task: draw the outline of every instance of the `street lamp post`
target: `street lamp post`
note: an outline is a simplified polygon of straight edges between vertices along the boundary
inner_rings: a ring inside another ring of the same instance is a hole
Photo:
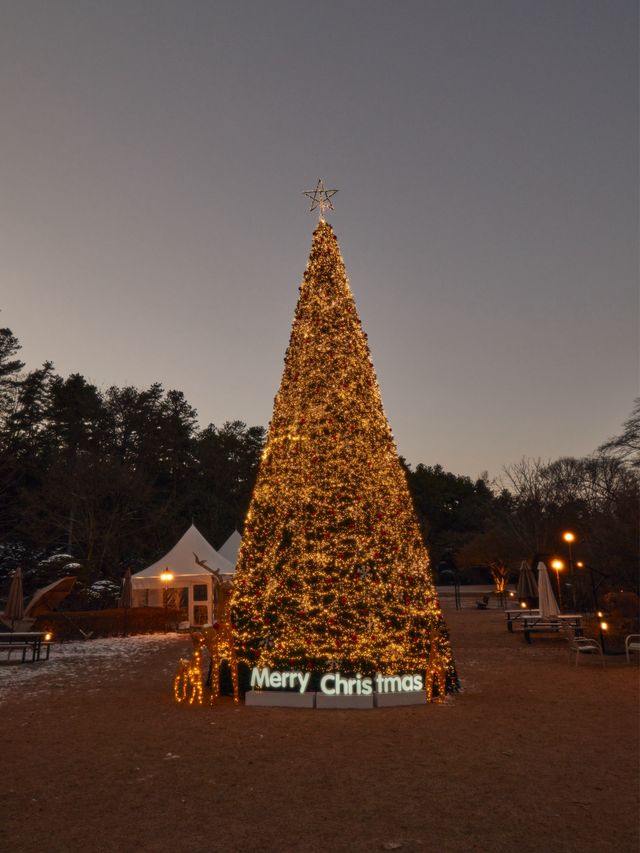
[[[604,653],[606,653],[605,642],[605,636],[609,626],[607,622],[603,621],[604,613],[598,609],[598,594],[597,590],[600,585],[608,576],[604,573],[590,566],[586,567],[583,561],[577,561],[575,566],[579,569],[584,569],[588,570],[590,578],[593,600],[593,610],[598,620],[600,641]],[[599,574],[599,580],[596,585],[594,574]]]
[[[564,565],[563,561],[558,559],[554,559],[551,563],[551,567],[556,573],[558,596],[558,605],[562,611],[562,598],[560,580],[560,571],[564,569]]]
[[[597,593],[594,580],[594,574],[592,569],[589,569],[590,582],[593,601],[593,608],[594,612],[598,609],[597,598]],[[583,561],[577,560],[575,565],[578,570],[581,570],[585,569],[585,565]],[[586,596],[581,593],[582,608],[586,613],[587,607],[585,600]],[[581,592],[583,589],[583,585],[581,581]],[[578,573],[582,575],[582,572]]]
[[[567,543],[569,551],[569,567],[571,570],[572,562],[572,544],[575,542],[576,538],[575,534],[570,531],[566,531],[568,532],[563,533],[563,540]]]
[[[565,531],[562,536],[563,540],[567,543],[569,556],[568,563],[569,576],[571,581],[572,599],[573,606],[575,611],[576,606],[575,581],[573,574],[572,545],[575,542],[576,538],[575,534],[570,531]]]
[[[167,630],[167,626],[168,618],[167,614],[168,608],[168,586],[170,582],[174,579],[173,573],[167,568],[161,573],[160,578],[164,585],[163,592],[163,601],[165,613],[165,633]]]
[[[599,633],[602,650],[604,655],[606,653],[605,642],[605,635],[608,630],[609,626],[606,621],[599,621]],[[603,615],[600,611],[597,616],[601,618],[604,614]]]

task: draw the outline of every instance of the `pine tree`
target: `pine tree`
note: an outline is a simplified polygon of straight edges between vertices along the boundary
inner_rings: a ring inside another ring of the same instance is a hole
[[[322,218],[314,233],[311,253],[300,289],[283,375],[246,522],[236,575],[234,614],[240,657],[250,665],[365,674],[423,672],[435,657],[446,674],[448,690],[455,689],[457,682],[448,639],[406,479],[383,408],[365,334],[360,323],[335,234]]]

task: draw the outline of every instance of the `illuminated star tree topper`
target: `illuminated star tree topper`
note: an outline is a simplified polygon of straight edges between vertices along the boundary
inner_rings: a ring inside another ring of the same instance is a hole
[[[335,189],[326,190],[322,179],[319,179],[314,190],[306,191],[303,194],[311,199],[312,203],[310,208],[310,212],[319,208],[319,217],[322,222],[324,219],[324,209],[334,210],[331,198],[339,191]]]

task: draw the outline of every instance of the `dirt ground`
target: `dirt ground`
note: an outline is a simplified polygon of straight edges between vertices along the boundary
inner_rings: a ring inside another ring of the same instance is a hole
[[[0,667],[1,770],[0,795],[0,850],[10,853],[125,852],[284,851],[483,851],[487,853],[563,851],[638,853],[639,664],[627,665],[624,657],[608,657],[605,669],[588,657],[575,668],[561,638],[536,636],[531,646],[505,630],[505,616],[498,610],[455,610],[445,607],[463,691],[440,705],[359,711],[321,711],[235,707],[227,698],[216,707],[186,707],[173,702],[171,686],[176,660],[191,644],[177,635],[121,640],[117,656],[107,641],[88,641],[75,657],[55,647],[49,663],[14,667]]]

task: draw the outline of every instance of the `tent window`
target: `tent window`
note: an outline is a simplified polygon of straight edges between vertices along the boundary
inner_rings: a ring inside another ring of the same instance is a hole
[[[207,601],[208,595],[208,586],[205,584],[195,584],[193,587],[193,601]]]
[[[194,625],[203,625],[207,624],[208,613],[206,605],[194,605]]]

